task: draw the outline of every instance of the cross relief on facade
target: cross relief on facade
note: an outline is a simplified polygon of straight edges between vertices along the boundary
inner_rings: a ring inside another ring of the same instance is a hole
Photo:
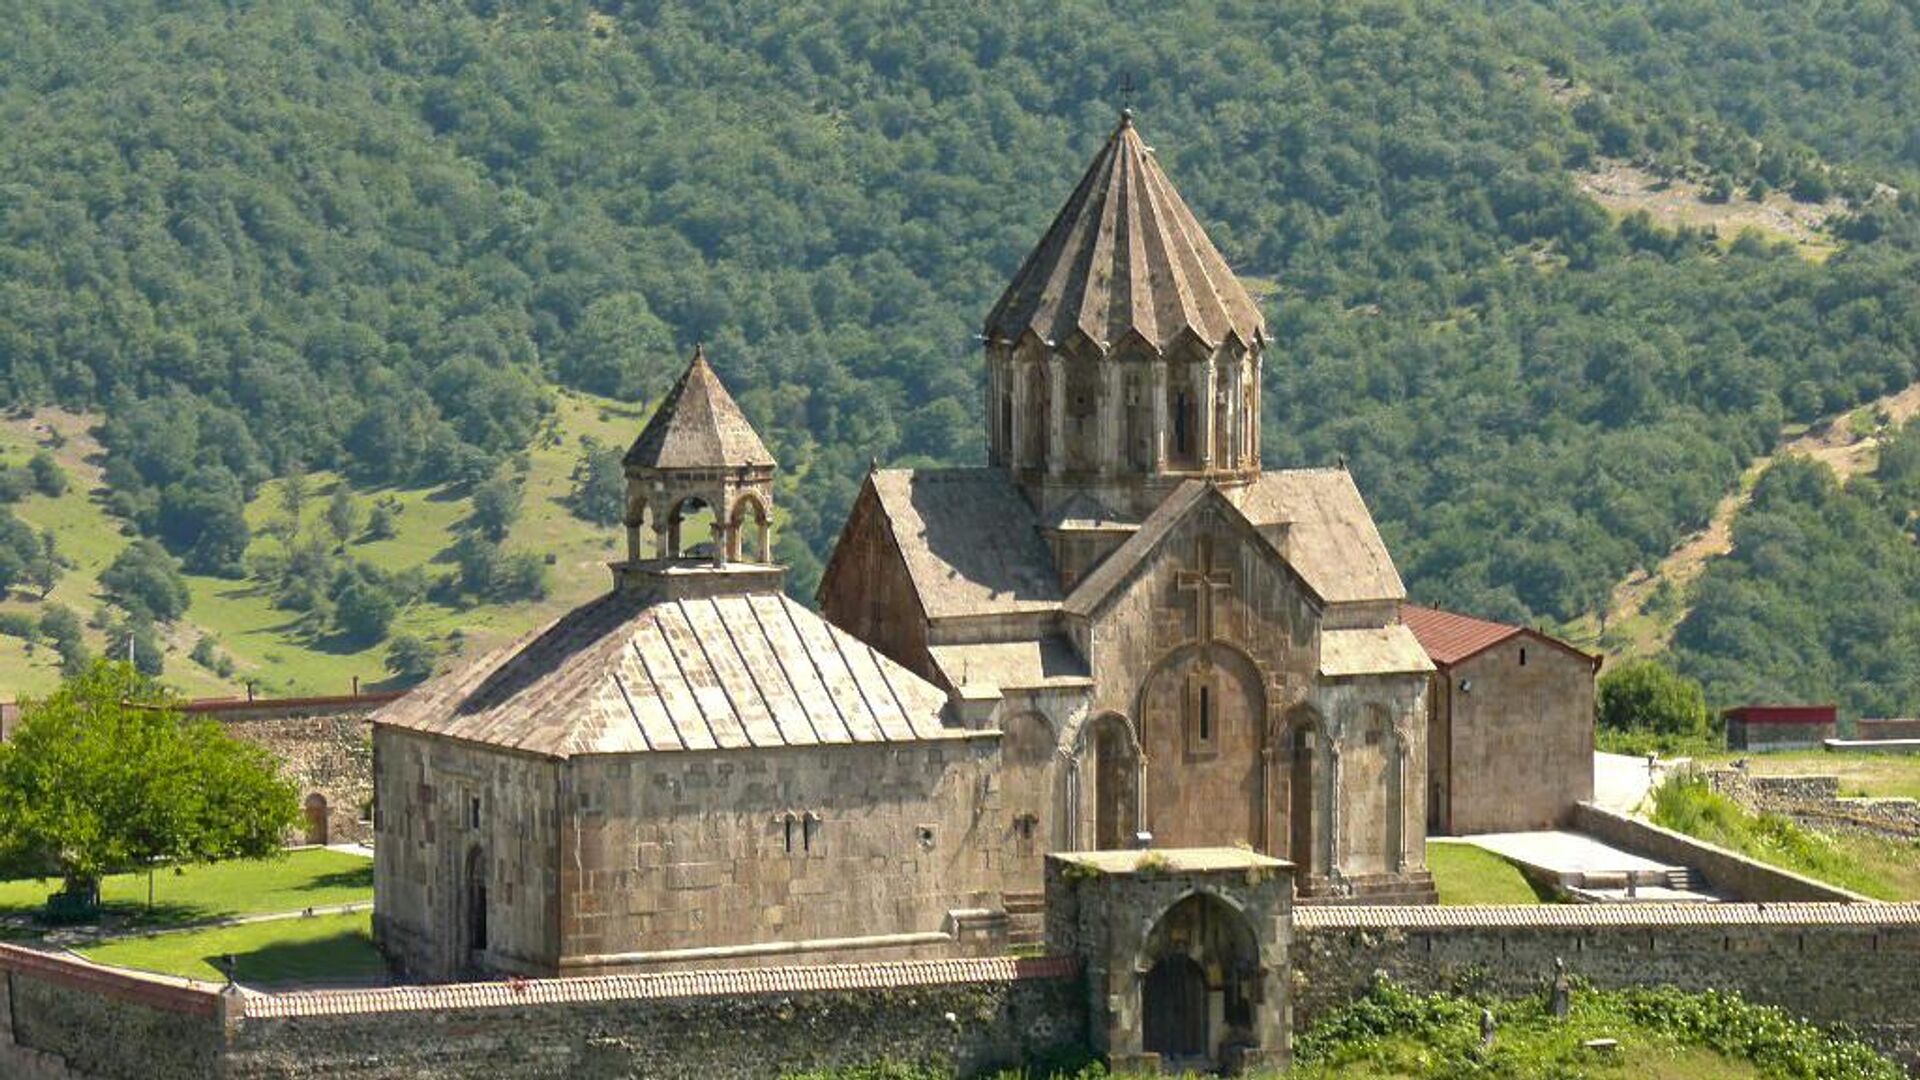
[[[1175,572],[1175,586],[1178,591],[1195,593],[1196,637],[1203,646],[1215,639],[1215,593],[1232,588],[1232,576],[1229,569],[1214,566],[1213,536],[1203,533],[1197,540],[1197,555],[1194,568]]]

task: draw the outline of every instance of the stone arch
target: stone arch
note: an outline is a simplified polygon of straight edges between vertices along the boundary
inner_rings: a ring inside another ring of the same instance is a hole
[[[1159,1054],[1164,1067],[1209,1069],[1225,1063],[1226,1047],[1256,1045],[1256,1011],[1262,996],[1263,969],[1258,936],[1241,908],[1210,890],[1194,890],[1168,905],[1153,922],[1140,948],[1136,968],[1142,974],[1140,984],[1144,1050]]]
[[[1086,765],[1077,771],[1090,782],[1081,800],[1084,818],[1092,823],[1091,847],[1099,851],[1130,847],[1139,822],[1139,777],[1141,757],[1140,745],[1132,721],[1118,713],[1108,711],[1085,725],[1081,732],[1079,756]]]
[[[484,846],[476,844],[469,848],[464,863],[461,886],[461,918],[455,922],[461,937],[461,955],[466,958],[466,967],[479,967],[479,957],[488,950],[490,938],[489,931],[488,864]]]
[[[757,493],[747,492],[736,498],[729,520],[727,533],[728,561],[743,561],[745,526],[750,520],[754,526],[757,561],[764,564],[772,563],[771,514],[763,501]]]
[[[712,516],[720,512],[716,500],[702,494],[689,494],[683,496],[673,503],[666,513],[665,547],[660,556],[666,558],[685,558],[696,557],[700,554],[694,550],[696,544],[690,542],[687,533],[690,518],[697,521],[702,515]]]
[[[649,557],[645,547],[647,537],[657,531],[656,517],[641,485],[629,480],[623,520],[626,536],[628,561],[637,562]],[[663,555],[656,537],[652,555],[657,558]]]
[[[323,846],[329,843],[329,804],[323,793],[313,792],[306,797],[303,806],[304,842],[309,845]]]
[[[1265,744],[1266,712],[1265,680],[1255,662],[1238,649],[1218,642],[1184,646],[1165,655],[1142,683],[1137,706],[1142,746],[1148,763],[1145,792],[1146,826],[1160,846],[1183,847],[1253,844],[1262,838],[1262,750]]]
[[[1325,874],[1327,865],[1324,840],[1325,803],[1330,769],[1327,734],[1323,719],[1310,705],[1300,705],[1289,711],[1279,747],[1285,757],[1285,854],[1296,866],[1296,882]]]
[[[1044,880],[1044,855],[1054,848],[1055,813],[1053,796],[1057,740],[1054,725],[1043,713],[1028,711],[1015,714],[1002,723],[1001,761],[1000,766],[1006,834],[1004,848],[1012,879],[1023,887],[1039,888]]]

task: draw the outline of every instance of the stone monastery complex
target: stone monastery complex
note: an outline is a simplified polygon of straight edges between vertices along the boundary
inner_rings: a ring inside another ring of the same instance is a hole
[[[377,939],[416,978],[611,972],[714,963],[950,956],[1037,940],[1047,854],[1132,849],[1222,849],[1289,863],[1299,903],[1433,901],[1422,852],[1429,830],[1547,827],[1591,792],[1592,658],[1530,632],[1414,608],[1358,489],[1344,468],[1262,469],[1260,381],[1270,337],[1263,318],[1126,115],[985,321],[989,463],[979,468],[871,471],[823,575],[817,614],[785,597],[769,539],[774,460],[699,351],[627,455],[626,560],[613,566],[614,589],[527,639],[431,683],[375,716]],[[688,520],[711,513],[711,545],[693,545]]]

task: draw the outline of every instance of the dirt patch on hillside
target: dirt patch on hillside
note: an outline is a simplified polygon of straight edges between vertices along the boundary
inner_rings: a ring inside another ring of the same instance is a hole
[[[1831,217],[1848,209],[1843,201],[1836,199],[1820,203],[1803,203],[1777,191],[1756,202],[1740,191],[1724,203],[1706,200],[1707,188],[1686,179],[1666,179],[1637,166],[1604,158],[1594,169],[1573,174],[1577,188],[1614,213],[1624,215],[1644,210],[1655,224],[1671,230],[1682,226],[1712,230],[1721,238],[1730,241],[1749,228],[1797,244],[1809,258],[1823,258],[1835,246],[1824,228]]]

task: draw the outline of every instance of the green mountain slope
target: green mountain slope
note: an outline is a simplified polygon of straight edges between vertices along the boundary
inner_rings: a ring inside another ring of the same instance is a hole
[[[979,460],[977,324],[1113,120],[1122,76],[1131,76],[1143,131],[1233,264],[1262,287],[1274,333],[1264,437],[1271,465],[1350,462],[1419,597],[1503,617],[1566,621],[1600,606],[1612,581],[1667,552],[1789,423],[1846,408],[1915,380],[1920,331],[1913,216],[1893,197],[1829,226],[1834,252],[1820,264],[1760,241],[1670,232],[1611,215],[1579,192],[1572,174],[1609,155],[1732,185],[1816,183],[1863,203],[1879,180],[1901,187],[1913,162],[1889,142],[1842,139],[1846,121],[1881,109],[1915,42],[1911,25],[1893,18],[1874,48],[1842,48],[1842,29],[1809,36],[1806,56],[1762,45],[1752,5],[1671,3],[1647,14],[1653,41],[1580,8],[1501,2],[895,6],[851,0],[685,7],[660,3],[430,4],[337,0],[295,5],[27,0],[0,36],[0,390],[8,400],[102,410],[109,507],[244,592],[259,546],[183,525],[183,506],[258,504],[266,481],[296,468],[348,477],[357,488],[461,493],[540,439],[560,386],[638,400],[653,395],[701,340],[788,471],[782,551],[804,596],[868,462]],[[1798,91],[1761,116],[1668,70],[1730,42],[1753,45],[1743,80],[1794,79]]]

